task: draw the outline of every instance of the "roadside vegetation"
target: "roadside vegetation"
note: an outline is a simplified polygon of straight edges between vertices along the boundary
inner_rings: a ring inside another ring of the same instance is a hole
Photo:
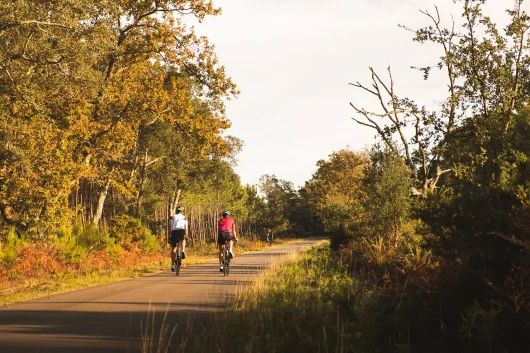
[[[373,98],[380,110],[360,107],[360,100],[351,103],[359,126],[377,134],[377,144],[363,152],[341,151],[331,154],[329,159],[318,163],[316,172],[305,186],[310,205],[321,214],[331,240],[331,246],[348,269],[354,288],[361,288],[376,304],[371,307],[374,326],[370,329],[363,317],[346,310],[340,314],[364,328],[360,331],[352,329],[346,333],[354,335],[362,331],[362,341],[346,350],[370,352],[523,352],[528,350],[530,331],[530,227],[530,111],[528,107],[530,80],[530,18],[519,1],[507,3],[506,26],[502,29],[486,15],[483,1],[460,0],[462,17],[452,23],[450,17],[434,8],[422,12],[429,25],[420,29],[403,28],[413,33],[414,41],[439,50],[438,64],[414,63],[426,80],[436,75],[446,77],[448,92],[441,106],[433,111],[396,91],[397,83],[389,68],[384,76],[371,68],[371,84],[356,83],[353,88]]]
[[[370,308],[364,303],[370,300],[364,291],[348,274],[347,269],[331,251],[328,243],[316,247],[301,254],[295,254],[284,259],[262,275],[248,288],[244,289],[226,311],[217,312],[203,328],[189,333],[188,344],[180,344],[180,351],[193,352],[306,352],[345,352],[351,347],[362,347],[361,327],[354,322],[352,314],[363,311],[368,321],[371,313],[364,311]],[[227,335],[227,327],[231,333]]]
[[[169,248],[164,239],[153,236],[148,229],[142,227],[136,228],[142,232],[138,239],[132,242],[127,237],[125,243],[116,240],[111,233],[90,226],[86,228],[78,226],[66,231],[52,241],[42,244],[35,243],[19,237],[13,232],[8,235],[6,243],[0,253],[0,305],[8,304],[63,292],[169,270]],[[203,263],[217,258],[217,250],[214,242],[195,244],[189,251],[183,265],[187,266]],[[239,254],[297,242],[297,238],[287,238],[277,239],[274,243],[242,237],[236,247]],[[131,232],[132,227],[127,227],[127,232]]]
[[[321,219],[330,238],[330,247],[315,249],[267,274],[241,295],[233,305],[213,318],[213,323],[185,350],[243,352],[527,352],[530,340],[530,169],[530,110],[528,106],[530,81],[530,17],[523,10],[522,1],[515,1],[507,11],[508,25],[501,29],[484,12],[484,1],[460,0],[462,18],[455,23],[443,23],[449,18],[435,8],[422,13],[430,24],[420,29],[403,28],[412,32],[415,41],[439,49],[438,65],[416,67],[426,80],[435,75],[447,75],[448,95],[435,111],[395,92],[397,86],[390,67],[384,76],[370,68],[371,84],[353,83],[354,88],[374,99],[380,110],[369,110],[352,101],[356,122],[376,135],[376,144],[364,151],[341,150],[318,162],[316,171],[300,192],[313,216]],[[227,326],[235,335],[223,335]]]

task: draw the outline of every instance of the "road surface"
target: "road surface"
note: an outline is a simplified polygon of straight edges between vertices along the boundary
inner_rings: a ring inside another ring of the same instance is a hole
[[[316,244],[319,240],[308,240],[303,243],[267,250],[236,256],[231,265],[230,276],[225,277],[219,271],[218,264],[216,260],[205,264],[183,268],[179,277],[169,271],[145,277],[98,286],[7,306],[0,307],[0,353],[23,353],[42,352],[46,353],[87,352],[140,352],[142,343],[150,342],[147,337],[154,337],[155,348],[149,351],[156,351],[156,343],[163,323],[170,331],[176,327],[173,337],[173,342],[180,342],[181,334],[187,326],[202,321],[210,312],[220,309],[246,284],[252,281],[258,273],[282,256]]]

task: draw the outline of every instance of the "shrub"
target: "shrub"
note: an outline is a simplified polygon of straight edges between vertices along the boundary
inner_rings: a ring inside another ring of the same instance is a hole
[[[83,224],[77,223],[73,228],[72,232],[76,239],[76,244],[82,246],[86,248],[93,249],[101,245],[104,237],[105,237],[105,231],[98,229],[98,227],[91,223]]]
[[[131,249],[135,243],[139,243],[142,242],[146,235],[147,229],[142,225],[141,221],[133,217],[126,215],[119,215],[111,218],[110,236],[115,239],[119,245],[126,249]]]
[[[118,244],[117,244],[115,239],[110,237],[105,239],[104,244],[105,242],[105,251],[109,257],[109,259],[115,262],[118,262],[121,258],[123,252],[123,248]]]
[[[9,267],[13,265],[16,261],[18,256],[19,248],[20,250],[22,244],[22,240],[17,235],[14,228],[10,228],[8,233],[6,239],[5,245],[0,250],[0,257],[5,264]]]
[[[145,228],[144,229],[144,233],[143,238],[141,244],[141,249],[149,253],[152,253],[159,249],[160,249],[160,244],[156,236],[152,234],[152,233],[149,229]]]

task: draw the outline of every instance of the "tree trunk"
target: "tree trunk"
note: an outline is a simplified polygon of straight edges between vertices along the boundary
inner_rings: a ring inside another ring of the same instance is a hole
[[[96,211],[95,213],[92,221],[94,225],[98,226],[99,223],[102,216],[105,200],[108,193],[108,190],[110,186],[110,179],[108,179],[105,185],[101,188],[97,205]]]
[[[141,204],[144,190],[144,186],[146,181],[146,175],[145,177],[148,158],[148,150],[146,150],[145,153],[144,159],[140,173],[140,178],[137,195],[136,207],[135,214],[138,219],[141,215]]]
[[[175,210],[178,204],[180,196],[181,190],[182,189],[178,189],[177,193],[175,194],[173,198],[168,200],[167,207],[167,238],[169,241],[170,234],[171,236],[170,218]]]
[[[170,213],[173,213],[178,205],[180,197],[181,191],[181,189],[178,189],[177,193],[174,196],[170,203]],[[171,216],[171,215],[172,214],[168,215]]]

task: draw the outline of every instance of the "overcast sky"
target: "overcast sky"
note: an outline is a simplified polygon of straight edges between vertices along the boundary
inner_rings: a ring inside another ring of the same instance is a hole
[[[280,178],[292,181],[297,186],[303,185],[316,169],[316,161],[326,158],[331,152],[348,147],[357,150],[374,143],[374,131],[358,125],[350,119],[355,114],[349,106],[350,101],[369,107],[373,104],[370,98],[347,83],[357,81],[369,83],[370,77],[368,69],[370,65],[383,74],[387,66],[391,64],[398,95],[413,98],[419,103],[434,106],[443,99],[446,88],[443,74],[436,74],[428,81],[423,81],[421,73],[409,69],[411,65],[422,66],[436,63],[441,54],[437,47],[413,43],[411,33],[397,27],[400,23],[416,29],[429,23],[419,10],[434,10],[434,4],[439,7],[448,26],[452,15],[459,21],[462,10],[450,0],[214,0],[214,5],[222,7],[223,15],[207,19],[195,28],[199,33],[208,37],[215,46],[220,61],[241,91],[240,97],[227,103],[227,115],[233,124],[229,133],[242,139],[245,144],[236,170],[244,183],[256,184],[262,174],[275,174]],[[489,0],[487,14],[498,20],[504,20],[504,9],[513,6],[513,0]],[[528,0],[524,5],[528,11]]]

